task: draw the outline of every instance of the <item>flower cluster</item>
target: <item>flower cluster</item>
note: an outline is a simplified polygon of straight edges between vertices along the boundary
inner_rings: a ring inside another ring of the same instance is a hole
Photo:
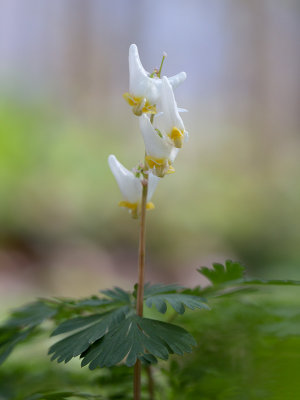
[[[184,110],[178,108],[174,95],[173,89],[186,79],[186,73],[182,72],[172,77],[161,76],[161,70],[166,55],[164,54],[160,68],[150,74],[142,66],[136,45],[132,44],[129,49],[129,92],[124,94],[124,98],[132,108],[133,113],[139,117],[139,124],[145,146],[145,162],[131,171],[127,170],[117,159],[114,155],[110,155],[108,160],[111,170],[115,177],[123,197],[119,205],[129,209],[133,217],[138,217],[140,209],[142,190],[143,185],[148,185],[147,208],[151,210],[155,206],[150,202],[158,181],[166,175],[175,172],[173,165],[180,148],[187,139],[188,135],[179,112]]]

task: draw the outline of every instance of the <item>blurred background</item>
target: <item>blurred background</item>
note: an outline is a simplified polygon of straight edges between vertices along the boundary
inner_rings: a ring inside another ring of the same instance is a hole
[[[300,244],[300,115],[299,111],[300,99],[300,1],[282,0],[148,1],[118,0],[109,2],[92,0],[38,1],[0,0],[0,308],[40,295],[84,296],[113,285],[130,288],[136,280],[137,260],[138,223],[116,204],[122,198],[107,164],[107,156],[113,152],[130,170],[143,158],[143,144],[137,120],[121,96],[128,90],[128,48],[131,43],[137,43],[144,68],[151,71],[160,64],[163,50],[168,54],[163,73],[169,76],[184,70],[189,78],[176,92],[178,105],[189,110],[183,117],[191,138],[176,160],[176,173],[161,180],[153,200],[157,208],[148,215],[146,280],[200,285],[196,268],[229,258],[243,262],[251,276],[299,279]]]

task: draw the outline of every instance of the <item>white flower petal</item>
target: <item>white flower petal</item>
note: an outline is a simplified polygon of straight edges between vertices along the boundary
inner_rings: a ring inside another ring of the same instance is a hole
[[[178,148],[174,147],[173,147],[169,157],[170,162],[173,164],[178,154],[179,150]]]
[[[129,87],[130,93],[137,97],[146,98],[150,103],[155,104],[159,96],[160,86],[159,82],[160,80],[156,78],[149,78],[149,74],[143,67],[140,60],[138,50],[136,45],[132,44],[129,49],[129,74],[130,78]]]
[[[145,97],[145,83],[147,84],[148,73],[143,67],[140,60],[138,50],[136,44],[131,44],[129,51],[129,87],[130,93],[134,94],[137,97]]]
[[[166,137],[161,138],[158,134],[155,129],[151,123],[149,118],[144,113],[139,119],[140,123],[140,127],[144,140],[147,155],[160,159],[169,159],[173,146],[171,145]]]
[[[187,142],[189,138],[189,134],[188,131],[185,130],[184,133],[184,141]]]
[[[178,73],[178,74],[168,78],[169,81],[173,88],[174,89],[179,86],[182,82],[184,82],[187,76],[188,75],[184,72],[183,72]]]
[[[171,131],[174,126],[180,130],[184,130],[184,125],[179,113],[176,101],[174,95],[172,87],[167,77],[164,76],[162,79],[161,102],[161,106],[163,113],[162,117],[160,118],[160,122],[163,126],[163,128],[168,135]]]
[[[129,50],[129,69],[130,77],[134,78],[138,80],[143,78],[148,77],[148,73],[143,67],[140,60],[138,50],[136,45],[135,44],[131,44]]]
[[[118,161],[114,155],[110,155],[108,158],[108,162],[111,170],[116,180],[123,197],[127,201],[131,203],[136,203],[140,202],[142,193],[142,187],[140,179],[136,177],[132,172],[127,169]]]
[[[129,81],[129,88],[130,94],[137,98],[146,98],[149,103],[153,105],[156,104],[159,99],[162,86],[162,80],[157,77],[150,78],[149,75],[150,75],[144,68],[140,60],[138,50],[136,44],[131,44],[129,51],[129,73],[130,77]],[[172,77],[168,78],[171,85],[174,89],[176,87],[186,79],[186,72],[182,72]]]
[[[155,191],[157,185],[160,179],[160,178],[154,175],[150,172],[149,171],[148,180],[148,187],[147,202],[150,202],[153,195]]]

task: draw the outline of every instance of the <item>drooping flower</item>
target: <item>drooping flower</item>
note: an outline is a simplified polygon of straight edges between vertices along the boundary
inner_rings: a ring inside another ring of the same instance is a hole
[[[138,217],[140,209],[142,194],[142,181],[143,177],[138,173],[134,173],[125,168],[117,159],[114,155],[109,155],[108,160],[109,166],[116,180],[120,190],[123,197],[123,200],[119,202],[119,206],[128,208],[131,214],[134,218]],[[150,172],[148,176],[148,186],[147,203],[146,208],[150,210],[154,208],[154,204],[150,201],[153,195],[157,185],[159,178],[155,176]]]
[[[188,134],[185,128],[176,103],[172,87],[165,75],[162,79],[162,84],[161,95],[159,103],[159,107],[162,112],[157,115],[154,120],[154,127],[159,130],[164,137],[168,137],[176,148],[181,148],[183,144],[184,139],[187,139]]]
[[[129,92],[123,95],[125,99],[132,108],[135,115],[139,116],[145,113],[156,114],[156,105],[159,99],[162,86],[162,81],[159,77],[152,74],[151,76],[143,67],[140,60],[138,50],[136,45],[132,44],[129,49]],[[167,78],[173,88],[175,88],[186,79],[186,73],[182,72],[174,76]]]
[[[162,178],[165,174],[169,174],[175,172],[175,170],[172,165],[178,153],[178,149],[174,147],[169,137],[165,136],[157,129],[152,125],[150,120],[147,115],[143,114],[139,119],[140,123],[140,128],[143,136],[146,152],[145,161],[148,167],[155,175]]]

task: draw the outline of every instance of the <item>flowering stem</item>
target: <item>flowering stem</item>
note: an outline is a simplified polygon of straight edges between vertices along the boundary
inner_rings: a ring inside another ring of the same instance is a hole
[[[139,243],[139,252],[138,275],[138,281],[137,304],[137,315],[143,317],[143,308],[144,286],[144,279],[145,257],[145,237],[146,215],[147,194],[148,192],[148,180],[144,178],[143,185],[142,195],[141,210],[140,230]]]
[[[137,298],[136,311],[138,316],[143,317],[143,308],[144,286],[144,279],[145,257],[145,242],[146,210],[148,187],[148,182],[147,175],[143,181],[142,199],[141,206],[140,228],[139,245],[139,251],[138,274],[138,285]],[[141,400],[141,363],[138,359],[134,367],[134,400]]]

